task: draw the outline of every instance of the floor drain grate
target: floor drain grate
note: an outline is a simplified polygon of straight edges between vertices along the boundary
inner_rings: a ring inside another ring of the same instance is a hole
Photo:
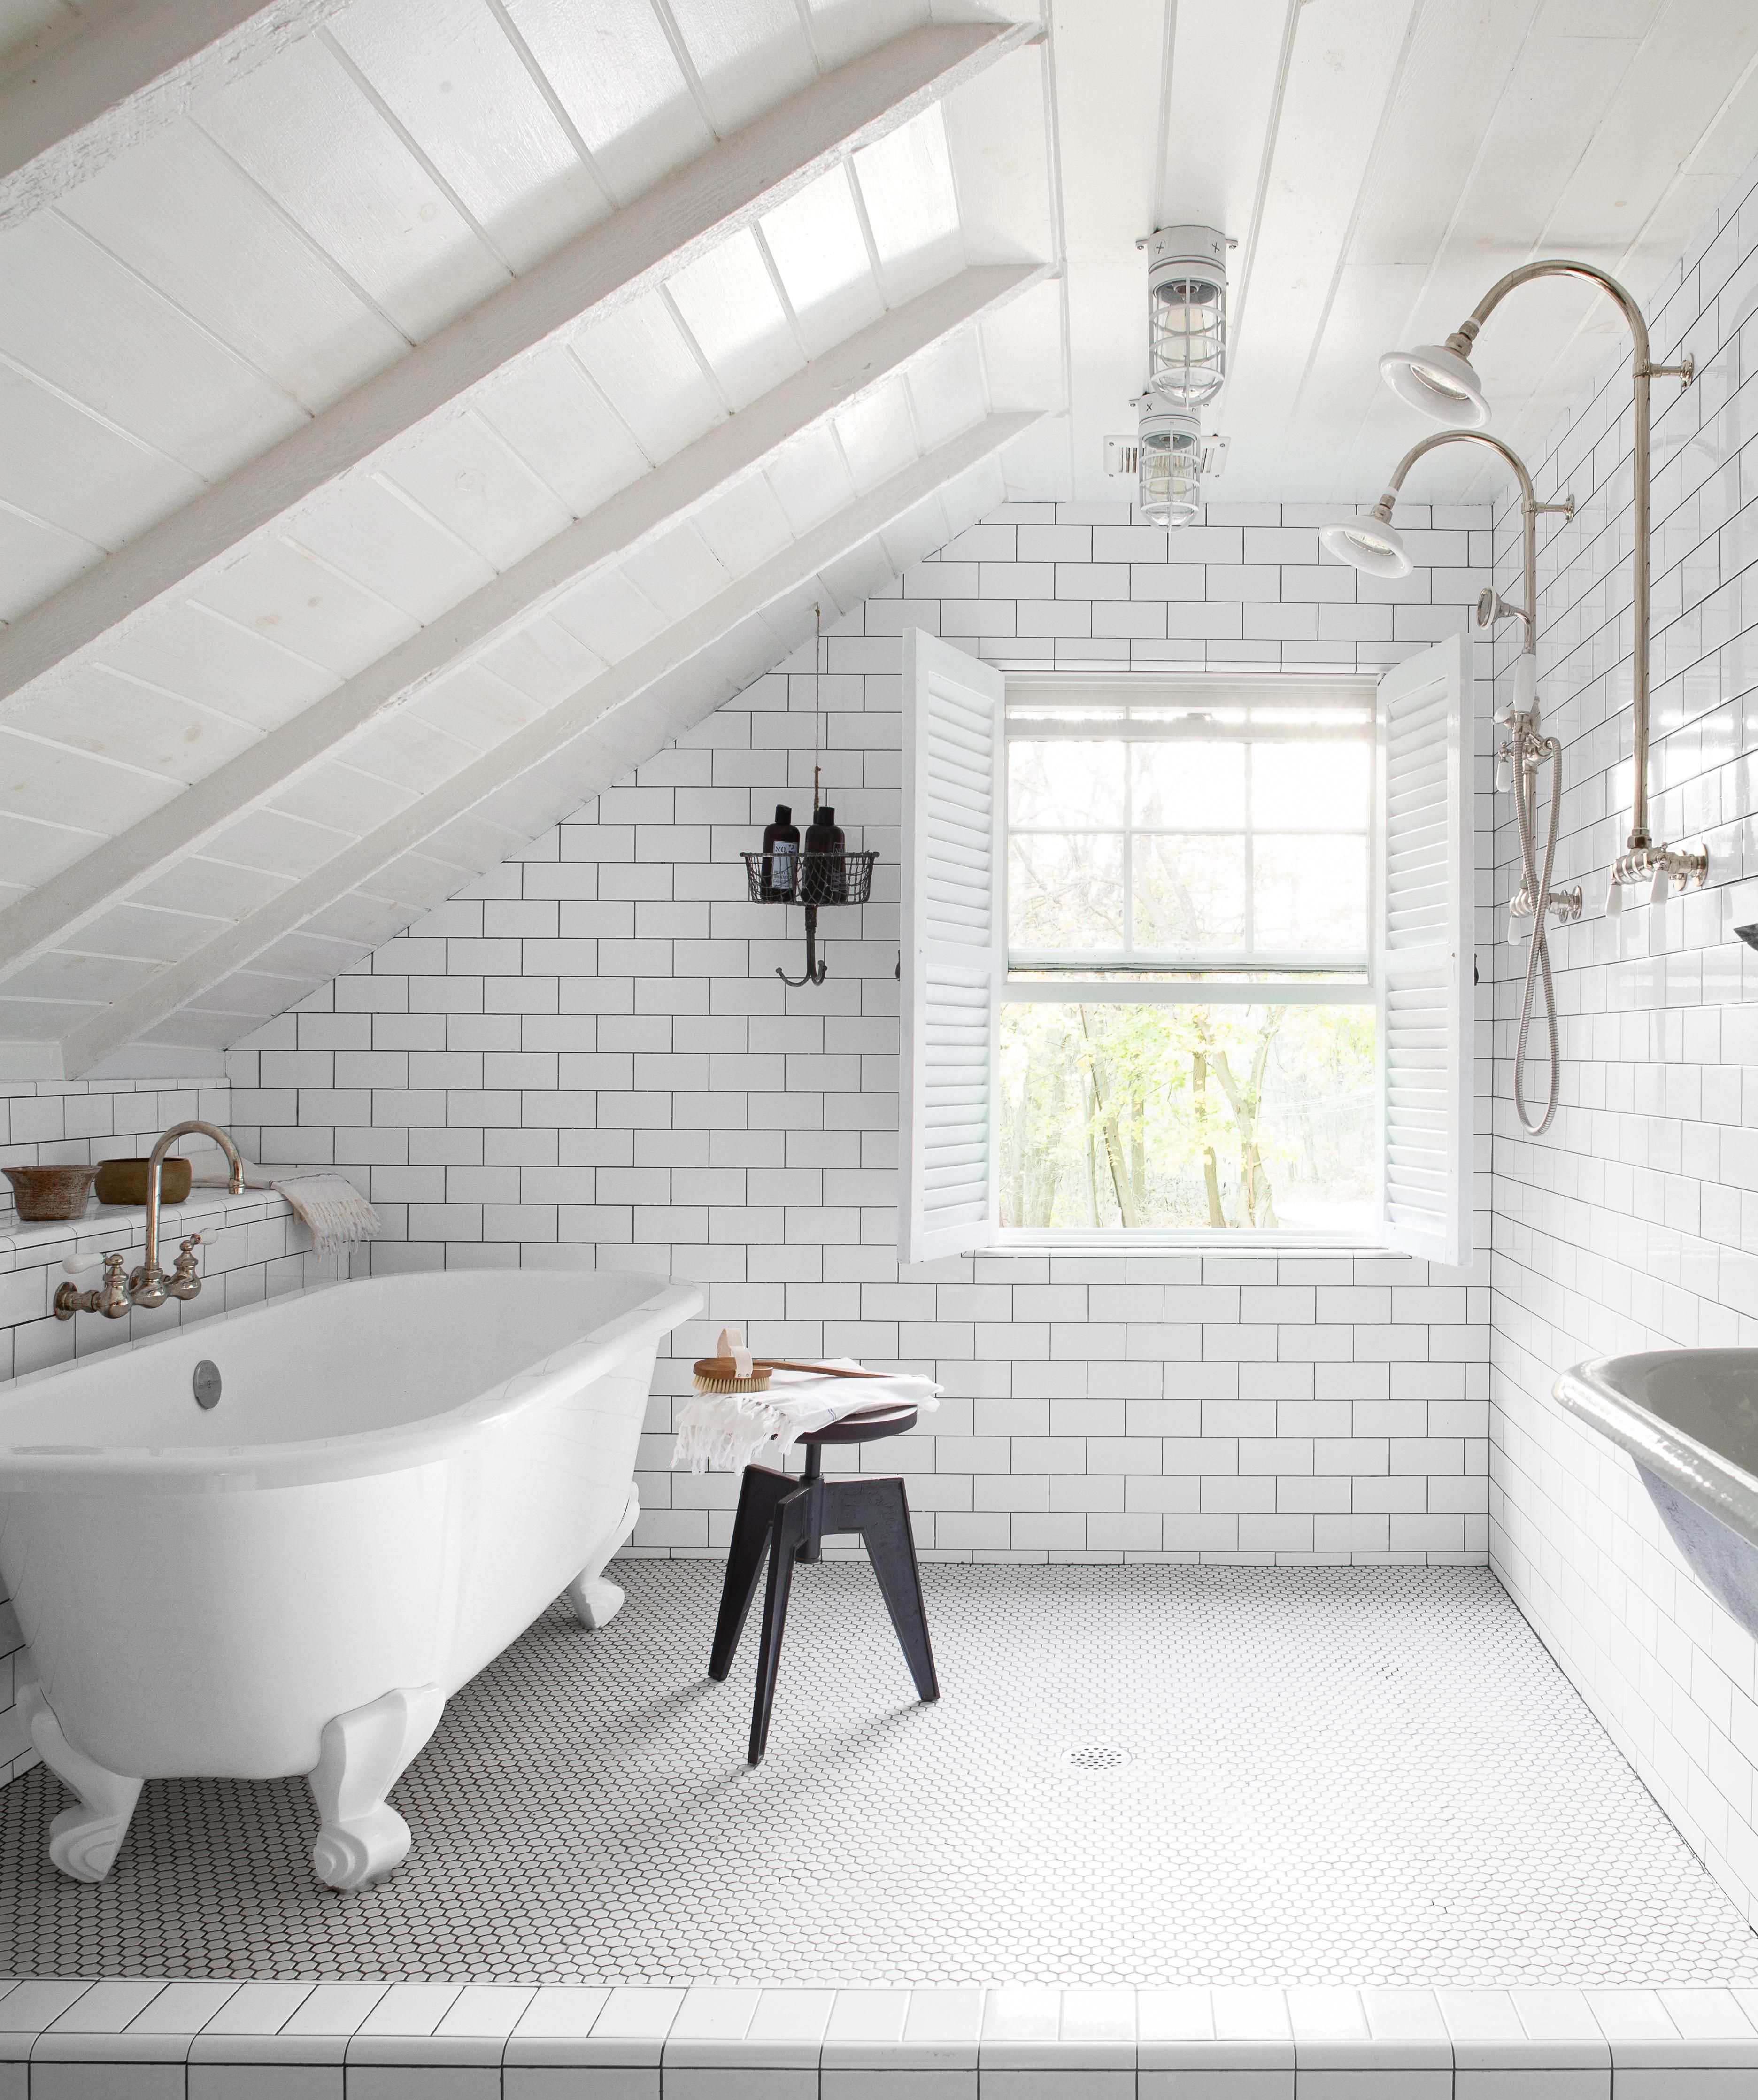
[[[1120,1747],[1105,1745],[1085,1745],[1071,1749],[1065,1753],[1065,1761],[1071,1766],[1083,1771],[1106,1771],[1124,1767],[1133,1761],[1133,1754]]]

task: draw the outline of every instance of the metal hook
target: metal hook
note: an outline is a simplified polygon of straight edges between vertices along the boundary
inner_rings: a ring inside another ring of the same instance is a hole
[[[809,983],[816,987],[822,985],[827,973],[827,947],[824,957],[819,958],[817,950],[817,907],[810,904],[804,907],[807,954],[805,974],[799,978],[789,977],[779,965],[775,973],[791,988],[799,988]]]

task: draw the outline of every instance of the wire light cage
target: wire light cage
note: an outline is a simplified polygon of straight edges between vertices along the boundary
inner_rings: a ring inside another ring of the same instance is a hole
[[[1200,422],[1196,412],[1170,408],[1150,391],[1133,404],[1139,410],[1137,507],[1148,523],[1161,526],[1180,526],[1189,523],[1200,512],[1202,443]]]
[[[1176,226],[1157,230],[1141,244],[1149,257],[1149,388],[1169,407],[1196,411],[1220,392],[1226,374],[1227,237],[1208,226]]]

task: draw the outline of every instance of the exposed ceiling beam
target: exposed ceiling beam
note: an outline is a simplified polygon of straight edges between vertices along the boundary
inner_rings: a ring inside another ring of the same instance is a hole
[[[532,355],[584,317],[628,305],[822,174],[843,155],[887,134],[1042,32],[1034,24],[972,24],[919,28],[829,73],[666,179],[644,196],[571,242],[218,483],[15,620],[0,637],[0,703],[54,670],[71,664],[218,566],[235,562],[255,539],[289,525],[303,505],[415,434],[464,412],[475,389]]]
[[[250,72],[342,10],[345,0],[135,0],[33,56],[19,60],[0,86],[0,231],[55,201],[192,107]]]
[[[798,437],[875,390],[936,343],[989,313],[1043,276],[1047,265],[1015,264],[969,268],[851,337],[577,521],[358,674],[133,826],[0,912],[0,977],[20,968],[322,761],[470,656],[478,654],[597,566],[626,556],[685,518]]]
[[[274,898],[79,1026],[62,1043],[63,1070],[76,1077],[183,1007],[447,825],[545,761],[610,713],[686,664],[743,620],[786,595],[1030,428],[1039,417],[1034,412],[991,416],[885,481],[645,644]]]

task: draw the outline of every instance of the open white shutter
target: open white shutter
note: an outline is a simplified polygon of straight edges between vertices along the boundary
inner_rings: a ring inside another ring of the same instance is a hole
[[[1471,1250],[1473,825],[1469,741],[1472,715],[1467,642],[1459,635],[1426,650],[1388,672],[1379,685],[1378,732],[1380,794],[1376,960],[1381,1134],[1379,1220],[1385,1245],[1426,1260],[1455,1266],[1469,1260]]]
[[[899,1254],[902,1262],[921,1262],[989,1244],[996,1225],[998,1171],[994,1104],[997,1014],[1007,965],[1002,882],[1004,795],[1004,682],[1001,673],[934,637],[910,629],[904,642]]]

